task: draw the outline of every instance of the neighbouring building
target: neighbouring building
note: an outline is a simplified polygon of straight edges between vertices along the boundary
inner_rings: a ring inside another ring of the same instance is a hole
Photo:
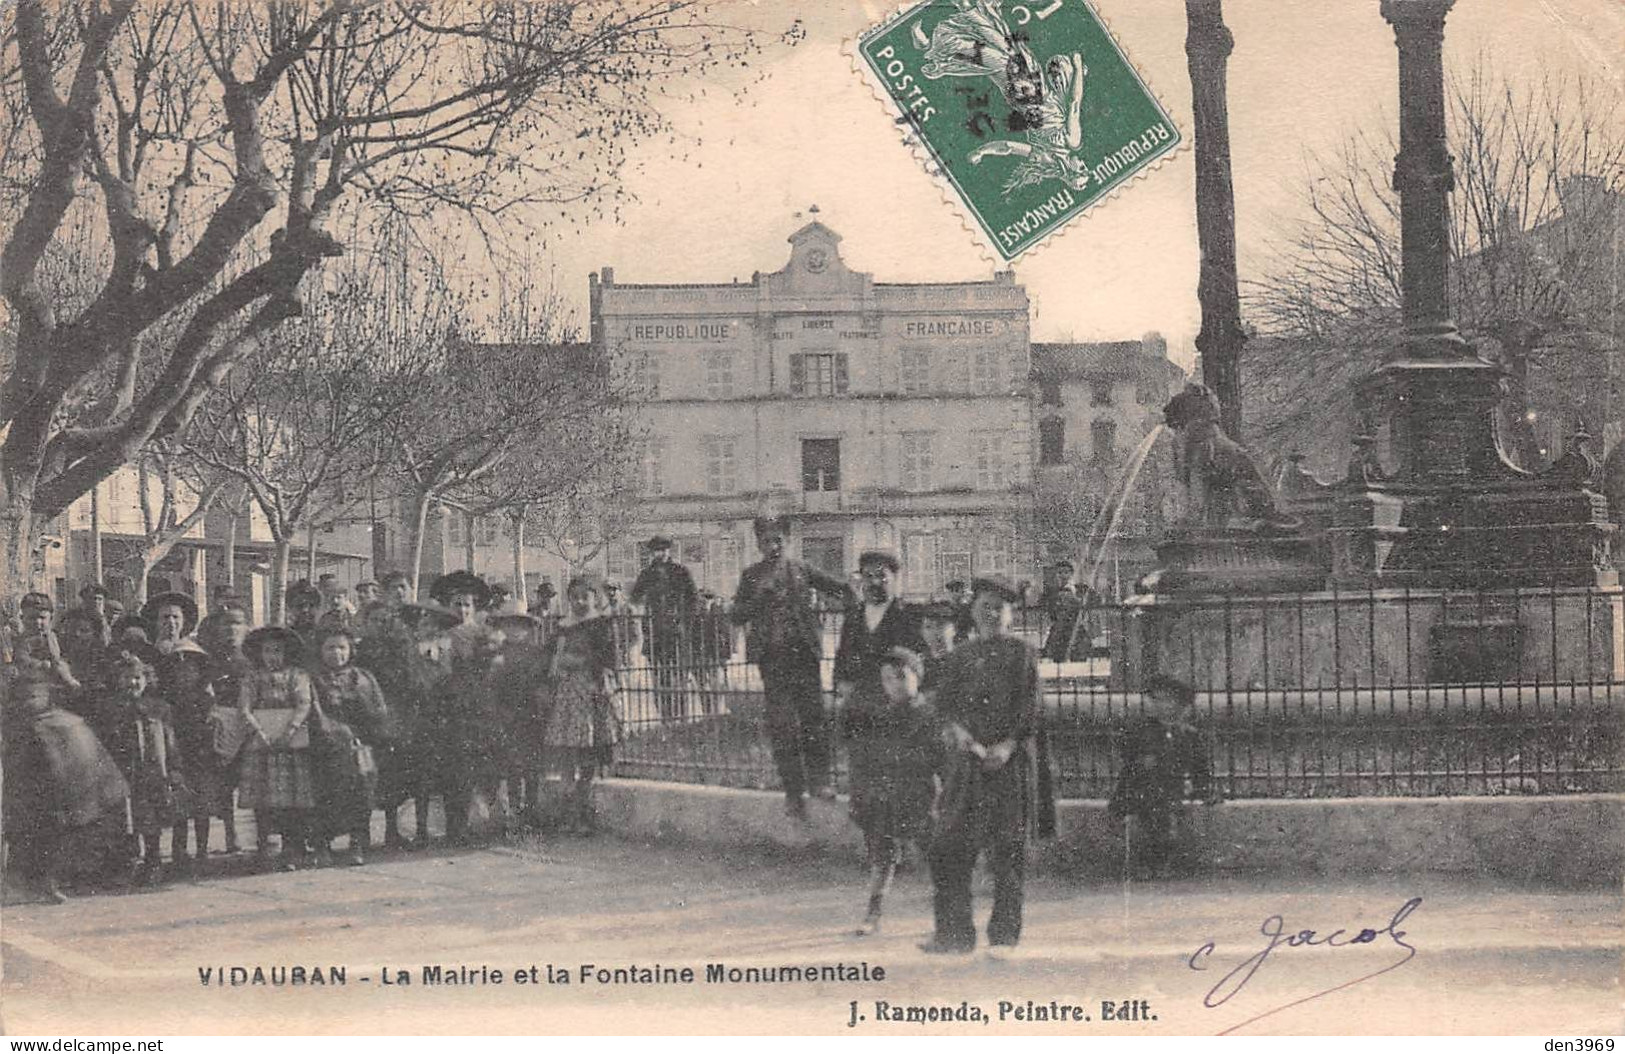
[[[641,500],[636,526],[608,547],[605,570],[612,579],[628,582],[639,572],[643,540],[655,532],[669,534],[701,587],[731,595],[740,570],[755,558],[751,521],[765,511],[792,517],[791,552],[834,575],[848,575],[865,548],[894,549],[904,563],[903,588],[912,597],[937,593],[947,579],[991,571],[1030,581],[1036,572],[1031,540],[1033,441],[1027,294],[1007,270],[986,281],[896,284],[848,268],[839,251],[840,235],[816,220],[791,235],[789,261],[778,271],[727,284],[625,283],[608,266],[590,279],[592,339],[633,381],[642,401]]]
[[[1127,485],[1116,532],[1088,553],[1090,533],[1115,486],[1130,467],[1142,440],[1161,422],[1162,407],[1186,382],[1185,372],[1168,359],[1166,340],[1153,332],[1139,341],[1043,343],[1031,345],[1037,479],[1034,534],[1046,564],[1063,556],[1085,565],[1100,560],[1100,572],[1093,585],[1104,592],[1119,593],[1154,565],[1153,542],[1164,531],[1171,467],[1165,451],[1151,451],[1133,481]],[[1080,577],[1088,577],[1091,568],[1080,567]]]

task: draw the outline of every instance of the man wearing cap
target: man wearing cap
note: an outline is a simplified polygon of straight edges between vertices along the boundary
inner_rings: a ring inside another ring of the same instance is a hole
[[[995,884],[994,906],[986,935],[994,948],[1014,946],[1021,937],[1027,836],[1053,832],[1053,806],[1040,758],[1041,704],[1036,651],[1028,643],[1008,632],[1017,590],[1001,578],[978,578],[971,583],[977,638],[953,652],[936,686],[935,703],[949,753],[936,833],[929,854],[934,890],[935,936],[921,948],[930,953],[968,952],[975,948],[976,936],[971,900],[971,879],[978,854],[987,853]]]
[[[753,528],[763,558],[743,570],[730,614],[733,624],[746,626],[746,659],[758,665],[763,682],[767,729],[774,760],[786,798],[786,813],[798,817],[805,815],[804,792],[830,797],[830,739],[824,709],[820,667],[822,640],[821,620],[813,599],[816,593],[845,602],[849,595],[845,583],[784,554],[788,525],[784,518],[758,517]]]
[[[872,549],[859,555],[859,571],[863,584],[863,596],[846,611],[836,653],[834,675],[842,709],[842,732],[848,740],[865,735],[871,720],[886,707],[881,682],[881,667],[892,649],[900,647],[919,653],[926,650],[919,612],[896,596],[899,562],[894,553]]]
[[[1080,642],[1085,652],[1090,645],[1090,636],[1083,625],[1085,605],[1076,584],[1074,564],[1064,559],[1054,564],[1052,584],[1044,600],[1044,606],[1049,619],[1049,629],[1042,650],[1042,657],[1055,662],[1067,662],[1076,657]]]
[[[670,721],[682,718],[681,668],[691,653],[688,638],[698,601],[698,592],[689,569],[671,559],[672,539],[656,534],[647,544],[652,559],[635,580],[629,597],[632,602],[644,607],[648,630],[648,655],[655,667],[658,704],[662,720]]]
[[[99,628],[100,643],[104,648],[111,640],[111,620],[108,614],[107,606],[108,592],[100,583],[90,582],[80,589],[79,595],[81,602],[78,608],[88,614]]]

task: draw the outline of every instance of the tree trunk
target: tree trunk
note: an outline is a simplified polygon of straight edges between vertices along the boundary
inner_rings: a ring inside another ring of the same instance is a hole
[[[291,537],[279,534],[274,540],[274,552],[271,570],[270,597],[270,625],[286,625],[286,598],[292,546]]]
[[[31,501],[19,499],[14,496],[6,509],[0,513],[0,531],[5,535],[4,578],[0,582],[0,597],[14,602],[24,593],[35,589],[34,530]]]
[[[90,541],[92,577],[97,584],[102,584],[104,577],[104,562],[101,527],[100,484],[98,483],[90,491]]]
[[[132,561],[135,565],[137,570],[134,582],[133,613],[137,612],[146,605],[149,593],[148,576],[156,561],[149,556],[150,550],[144,550],[135,555]]]
[[[432,493],[420,492],[414,496],[413,519],[411,524],[410,563],[409,571],[413,597],[417,596],[419,591],[428,511],[433,499]]]
[[[465,526],[465,542],[464,547],[465,569],[472,574],[475,570],[475,541],[476,519],[472,514],[464,512]]]
[[[233,506],[228,520],[223,547],[224,577],[224,588],[227,593],[235,594],[235,578],[236,548],[239,516],[241,509]]]
[[[307,546],[305,579],[313,586],[317,580],[317,526],[313,521],[307,528]]]
[[[524,543],[524,515],[512,516],[513,595],[517,604],[517,609],[522,612],[528,609],[528,597],[526,589]]]

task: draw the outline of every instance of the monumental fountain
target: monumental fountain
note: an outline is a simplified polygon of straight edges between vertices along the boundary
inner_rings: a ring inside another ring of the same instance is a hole
[[[1453,171],[1445,137],[1442,37],[1452,0],[1382,0],[1381,12],[1394,28],[1399,54],[1401,129],[1393,181],[1401,202],[1403,329],[1373,374],[1352,394],[1361,428],[1345,479],[1326,484],[1293,467],[1278,489],[1263,478],[1251,456],[1221,429],[1219,405],[1210,390],[1194,384],[1165,407],[1183,508],[1158,550],[1160,569],[1127,607],[1129,615],[1113,646],[1112,687],[1133,691],[1155,672],[1176,675],[1215,693],[1291,690],[1539,682],[1613,682],[1625,677],[1625,613],[1609,550],[1613,530],[1583,436],[1548,470],[1533,474],[1510,463],[1497,440],[1494,413],[1507,385],[1502,367],[1478,354],[1449,320],[1447,210]]]

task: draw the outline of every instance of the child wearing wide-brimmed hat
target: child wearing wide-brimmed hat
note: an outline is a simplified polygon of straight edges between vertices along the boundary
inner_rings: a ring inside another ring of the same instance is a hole
[[[254,668],[242,683],[237,708],[254,732],[244,744],[239,793],[241,804],[255,810],[259,835],[258,855],[269,860],[268,833],[274,828],[281,832],[283,842],[282,867],[291,871],[306,859],[317,802],[311,762],[309,722],[314,711],[314,688],[309,674],[298,665],[304,651],[301,637],[288,627],[259,628],[248,635],[242,650]]]

